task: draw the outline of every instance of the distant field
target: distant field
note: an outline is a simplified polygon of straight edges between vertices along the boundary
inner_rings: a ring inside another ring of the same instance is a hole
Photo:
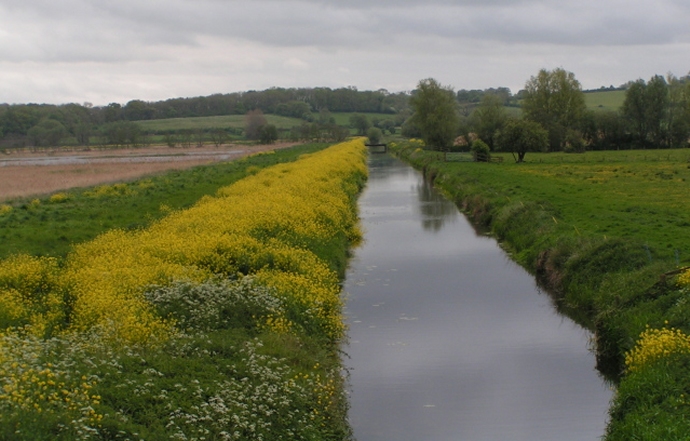
[[[640,150],[588,152],[584,154],[544,153],[527,153],[524,164],[515,164],[510,154],[500,153],[504,160],[501,164],[486,166],[471,162],[456,162],[446,166],[469,181],[477,180],[483,188],[490,188],[495,197],[548,203],[558,215],[558,225],[569,225],[571,235],[586,234],[640,240],[648,245],[655,258],[671,260],[676,258],[684,265],[690,264],[690,237],[687,230],[690,225],[690,205],[687,201],[687,195],[690,190],[690,150],[685,149],[669,150]]]
[[[613,91],[590,92],[585,93],[585,101],[588,109],[597,110],[609,110],[614,111],[618,110],[622,107],[625,97],[625,90],[617,90]]]
[[[243,128],[245,124],[245,115],[224,115],[222,116],[182,118],[176,118],[153,120],[136,121],[144,130],[151,131],[168,131],[188,129],[199,129],[206,130],[220,128]],[[289,129],[304,122],[300,119],[273,115],[265,115],[268,123],[273,124],[280,129]]]
[[[392,119],[396,118],[394,114],[371,113],[359,112],[344,112],[340,113],[332,113],[331,115],[335,120],[336,124],[343,126],[349,126],[350,122],[350,117],[356,113],[361,114],[367,116],[370,122],[375,118],[382,120]],[[318,113],[314,115],[314,119],[318,118]]]

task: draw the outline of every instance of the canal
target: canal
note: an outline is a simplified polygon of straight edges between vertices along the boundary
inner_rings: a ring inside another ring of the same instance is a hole
[[[457,208],[425,182],[420,173],[398,160],[380,153],[370,156],[370,177],[359,203],[365,242],[355,250],[345,281],[346,313],[349,329],[349,343],[343,347],[350,376],[350,421],[357,441],[540,441],[598,440],[604,433],[611,390],[595,369],[587,331],[557,313],[548,295],[539,291],[532,276],[509,259],[494,239],[477,234]]]

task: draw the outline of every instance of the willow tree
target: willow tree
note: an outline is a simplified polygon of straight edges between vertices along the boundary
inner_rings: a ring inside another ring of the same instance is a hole
[[[448,151],[452,145],[456,135],[459,122],[455,94],[451,86],[443,86],[433,78],[420,81],[410,100],[410,104],[414,111],[412,121],[419,130],[427,146],[432,149],[442,151]]]

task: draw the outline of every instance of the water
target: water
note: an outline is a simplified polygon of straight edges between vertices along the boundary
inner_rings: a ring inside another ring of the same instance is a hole
[[[356,250],[345,281],[346,305],[350,342],[344,349],[349,356],[344,363],[350,368],[351,400],[350,419],[357,441],[399,441],[596,440],[603,436],[611,391],[594,369],[594,356],[589,349],[589,332],[557,313],[549,297],[539,291],[532,276],[511,261],[492,238],[478,236],[457,208],[423,181],[422,175],[403,163],[385,155],[373,155],[370,161],[370,179],[359,203],[366,242]]]
[[[106,163],[134,163],[157,162],[167,162],[197,160],[204,160],[225,161],[233,159],[237,156],[246,153],[244,150],[236,150],[228,152],[210,152],[206,151],[194,152],[188,152],[177,154],[145,154],[126,156],[113,156],[98,157],[82,155],[47,156],[11,158],[0,158],[0,167],[11,166],[36,166],[65,165],[93,164]]]

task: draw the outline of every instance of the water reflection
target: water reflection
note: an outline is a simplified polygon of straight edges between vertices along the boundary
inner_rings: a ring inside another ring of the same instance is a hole
[[[447,220],[454,220],[458,215],[458,211],[455,205],[450,201],[444,197],[437,191],[433,187],[428,181],[422,180],[416,187],[419,202],[419,208],[422,215],[422,226],[425,230],[435,232],[440,230],[444,225]]]
[[[594,371],[594,357],[588,350],[588,333],[555,312],[548,296],[539,294],[532,277],[508,259],[492,239],[476,235],[471,226],[452,204],[440,196],[411,168],[388,157],[372,157],[369,182],[359,204],[365,232],[365,243],[357,249],[344,286],[348,295],[346,312],[350,328],[350,345],[344,349],[350,356],[347,362],[351,370],[351,421],[358,441],[419,440],[595,440],[603,433],[610,392]]]

